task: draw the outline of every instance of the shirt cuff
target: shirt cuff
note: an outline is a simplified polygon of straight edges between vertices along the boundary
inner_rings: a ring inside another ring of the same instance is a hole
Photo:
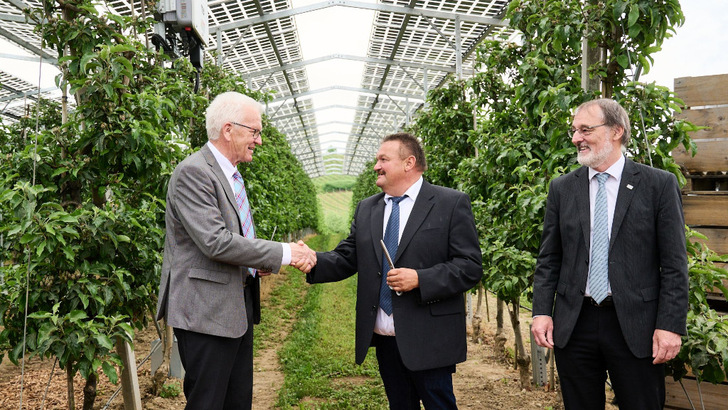
[[[281,243],[283,252],[282,255],[282,259],[281,264],[282,266],[286,266],[290,265],[291,261],[291,249],[290,244],[286,243]]]

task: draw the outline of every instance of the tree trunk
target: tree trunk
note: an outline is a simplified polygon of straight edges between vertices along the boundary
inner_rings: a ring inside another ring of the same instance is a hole
[[[93,406],[97,395],[97,375],[94,373],[90,373],[85,385],[84,390],[84,395],[83,410],[93,410]]]
[[[66,363],[67,383],[68,410],[75,410],[74,382],[73,380],[75,372],[73,371],[73,367],[72,363]]]
[[[512,306],[512,310],[509,311],[514,334],[515,348],[515,360],[519,371],[521,386],[522,388],[530,390],[531,389],[530,378],[530,357],[526,352],[520,327],[520,301],[516,298],[511,301]]]
[[[496,329],[496,333],[494,339],[494,348],[496,353],[500,354],[505,356],[505,343],[507,339],[504,333],[503,320],[503,312],[505,304],[503,300],[497,297]]]

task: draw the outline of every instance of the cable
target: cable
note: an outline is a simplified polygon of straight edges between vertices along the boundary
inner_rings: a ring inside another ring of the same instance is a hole
[[[27,330],[29,298],[29,283],[31,260],[31,253],[28,245],[26,249],[28,253],[27,258],[27,265],[25,285],[25,297],[24,316],[21,371],[20,392],[19,409],[22,409],[23,400],[24,382],[25,359],[27,336]],[[34,142],[33,156],[32,179],[31,187],[36,184],[37,163],[37,151],[39,127],[40,107],[41,101],[40,97],[41,93],[42,65],[43,59],[39,54],[38,99],[36,103],[36,118]]]

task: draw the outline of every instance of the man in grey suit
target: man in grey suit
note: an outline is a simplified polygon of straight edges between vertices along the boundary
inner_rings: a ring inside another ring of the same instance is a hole
[[[285,244],[255,238],[253,221],[242,178],[236,167],[239,162],[251,162],[255,148],[262,143],[262,105],[249,97],[233,91],[217,95],[206,111],[207,144],[179,164],[170,179],[167,195],[165,248],[159,293],[157,320],[165,318],[168,326],[173,326],[185,372],[184,389],[188,409],[250,409],[252,404],[253,358],[253,324],[260,321],[259,277],[277,271],[283,265],[290,264],[307,273],[315,262],[315,254],[302,242]]]
[[[630,139],[630,126],[627,112],[616,102],[607,98],[583,103],[575,112],[571,130],[573,144],[577,147],[580,168],[551,182],[547,204],[540,250],[535,273],[532,333],[538,345],[554,349],[565,407],[578,410],[605,409],[605,382],[608,372],[620,409],[663,409],[665,398],[664,363],[677,355],[681,345],[681,335],[685,335],[688,303],[688,282],[684,224],[680,190],[675,176],[667,172],[636,163],[622,155]]]
[[[430,184],[422,178],[426,165],[424,153],[417,139],[409,134],[402,133],[386,136],[380,147],[374,169],[378,175],[376,183],[384,192],[363,200],[358,204],[348,237],[331,252],[317,253],[317,264],[306,277],[309,283],[333,282],[347,278],[358,272],[356,315],[356,363],[362,364],[370,346],[375,346],[379,368],[391,409],[420,409],[420,400],[427,409],[457,409],[452,384],[452,375],[456,365],[466,359],[465,311],[463,293],[472,288],[482,278],[482,259],[469,197],[464,193]],[[379,241],[384,240],[396,268],[390,270]]]

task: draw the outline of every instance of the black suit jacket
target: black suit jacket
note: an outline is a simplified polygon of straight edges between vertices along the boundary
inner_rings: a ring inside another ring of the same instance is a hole
[[[680,190],[675,176],[665,171],[652,168],[627,159],[620,183],[610,238],[609,261],[609,276],[613,299],[620,326],[630,350],[636,357],[651,357],[653,332],[657,328],[685,335],[688,303],[688,282],[684,224]],[[554,326],[554,344],[562,349],[568,342],[582,306],[589,268],[590,214],[588,168],[582,167],[552,181],[548,196],[544,227],[534,281],[533,315],[552,315]]]
[[[431,369],[455,364],[466,360],[465,309],[463,293],[478,283],[482,276],[482,258],[469,197],[464,193],[430,184],[424,181],[404,230],[394,262],[395,266],[416,269],[419,276],[419,288],[398,296],[392,292],[394,318],[397,344],[405,366],[411,370]],[[356,314],[356,362],[362,364],[371,344],[379,303],[382,264],[382,252],[380,241],[383,236],[384,194],[380,193],[361,201],[357,207],[349,236],[332,251],[317,254],[317,266],[306,276],[309,283],[340,281],[359,272],[358,279]]]

